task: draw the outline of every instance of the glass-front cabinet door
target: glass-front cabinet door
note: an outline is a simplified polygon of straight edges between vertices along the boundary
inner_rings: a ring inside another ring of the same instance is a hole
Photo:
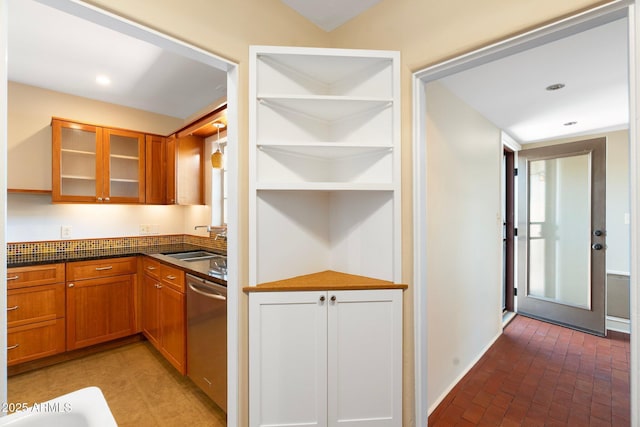
[[[111,202],[128,203],[144,202],[144,178],[145,174],[144,149],[145,134],[123,130],[104,129],[104,176],[109,178],[104,180],[104,186],[103,193]]]
[[[52,166],[52,202],[72,202],[99,203],[104,202],[127,203],[144,203],[144,134],[123,130],[119,130],[72,122],[54,118],[52,124],[53,161]]]
[[[76,202],[95,202],[97,194],[101,192],[102,182],[98,167],[101,155],[102,128],[54,119],[52,123],[53,160],[52,167],[52,199],[55,203],[59,201]]]

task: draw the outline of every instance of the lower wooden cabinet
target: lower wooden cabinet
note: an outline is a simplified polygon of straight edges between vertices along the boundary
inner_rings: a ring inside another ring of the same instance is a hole
[[[142,286],[142,300],[141,304],[143,333],[162,355],[182,374],[186,374],[186,304],[184,286],[184,277],[185,273],[181,270],[170,267],[148,258],[143,261],[144,275]]]
[[[135,333],[135,310],[134,299],[136,282],[137,262],[135,257],[128,257],[91,261],[84,261],[67,263],[67,277],[66,300],[67,311],[66,328],[66,343],[67,351],[96,344],[131,335]]]
[[[64,283],[65,275],[64,264],[51,264],[26,267],[12,268],[7,269],[7,365],[10,366],[48,356],[54,355],[65,351],[65,287]]]
[[[317,426],[402,426],[402,290],[379,290],[279,292],[251,292],[249,296],[249,426],[277,426],[294,425]]]

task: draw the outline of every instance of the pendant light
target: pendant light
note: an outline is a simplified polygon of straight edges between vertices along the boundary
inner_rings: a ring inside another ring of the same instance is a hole
[[[217,150],[211,154],[211,160],[212,168],[217,169],[222,169],[222,160],[223,156],[220,150],[219,137],[220,129],[225,126],[223,123],[215,122],[211,124],[217,128]]]

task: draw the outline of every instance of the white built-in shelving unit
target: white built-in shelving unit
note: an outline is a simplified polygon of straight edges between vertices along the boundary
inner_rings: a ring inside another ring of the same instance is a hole
[[[398,52],[315,48],[251,46],[250,58],[250,285],[328,270],[360,275],[400,283],[400,115],[399,56]]]

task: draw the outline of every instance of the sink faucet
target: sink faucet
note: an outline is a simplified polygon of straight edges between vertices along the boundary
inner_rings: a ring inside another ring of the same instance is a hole
[[[207,232],[211,232],[213,228],[213,226],[207,225],[198,225],[194,227],[194,230],[198,230],[200,228],[205,228]]]
[[[227,228],[225,227],[221,232],[217,233],[214,239],[214,240],[223,239],[226,241],[227,237]]]
[[[219,231],[216,235],[214,240],[222,239],[226,240],[227,238],[227,227],[225,226],[200,225],[198,225],[193,228],[196,230],[200,228],[206,228],[207,232],[210,233],[214,231],[219,230]]]

